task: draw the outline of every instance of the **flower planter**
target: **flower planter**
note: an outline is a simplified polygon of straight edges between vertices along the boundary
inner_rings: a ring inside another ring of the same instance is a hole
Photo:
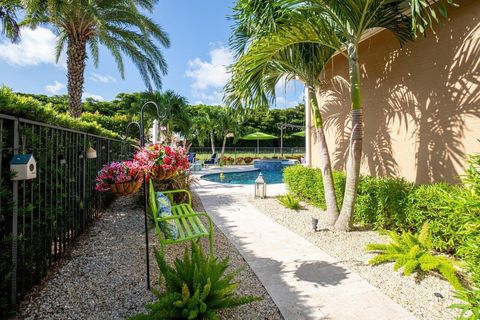
[[[137,191],[141,188],[143,180],[144,179],[136,179],[138,180],[128,182],[113,184],[110,185],[110,186],[112,193],[118,196],[125,196],[133,193]]]
[[[166,170],[161,167],[157,167],[153,169],[153,176],[156,180],[161,181],[169,179],[177,172],[175,171],[177,170],[173,169]]]

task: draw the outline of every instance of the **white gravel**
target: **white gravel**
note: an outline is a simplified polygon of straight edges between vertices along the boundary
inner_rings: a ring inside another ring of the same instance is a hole
[[[56,268],[37,286],[31,292],[20,305],[16,319],[123,319],[134,314],[145,311],[143,305],[155,301],[155,296],[146,290],[143,207],[138,205],[143,200],[133,197],[124,197],[116,200],[79,240],[68,257],[64,258]],[[242,257],[221,231],[215,227],[214,246],[216,254],[220,259],[230,255],[231,269],[243,269],[235,279],[241,283],[236,293],[249,295],[262,296],[263,300],[233,309],[219,312],[220,319],[282,319],[278,309],[259,280]],[[159,271],[153,256],[153,247],[159,245],[153,227],[149,232],[151,249],[151,284],[157,283]],[[167,260],[172,261],[178,254],[183,254],[186,244],[167,246]],[[200,212],[202,204],[194,193],[194,205]],[[208,241],[202,241],[203,248],[208,248]]]
[[[382,243],[389,242],[389,237],[382,235],[375,231],[333,232],[328,229],[325,216],[319,209],[305,204],[303,209],[298,211],[288,209],[279,204],[273,197],[265,199],[251,199],[250,202],[262,212],[269,216],[279,223],[305,238],[349,268],[359,274],[370,283],[379,289],[393,300],[414,314],[418,319],[429,320],[455,319],[457,311],[447,308],[453,303],[459,302],[453,298],[453,291],[450,284],[434,274],[429,274],[422,277],[413,275],[409,277],[404,276],[399,272],[393,271],[393,263],[388,263],[377,266],[370,266],[368,262],[374,254],[364,252],[365,245],[369,243]],[[313,232],[311,217],[319,219],[317,232]],[[436,297],[434,293],[442,294],[443,298]]]

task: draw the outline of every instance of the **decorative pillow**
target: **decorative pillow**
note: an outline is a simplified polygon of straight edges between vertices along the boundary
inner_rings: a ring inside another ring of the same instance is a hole
[[[159,218],[164,217],[172,216],[171,205],[169,198],[161,192],[156,192],[157,207],[158,207],[157,215]],[[178,231],[174,220],[167,220],[159,222],[159,226],[160,230],[165,234],[165,238],[174,240],[178,238]]]

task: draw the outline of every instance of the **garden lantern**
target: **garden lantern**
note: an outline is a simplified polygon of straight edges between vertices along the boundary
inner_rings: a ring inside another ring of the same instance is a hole
[[[87,159],[92,159],[97,158],[97,153],[95,149],[94,150],[91,146],[87,149],[86,153],[87,157]]]
[[[263,175],[261,172],[255,181],[255,198],[257,198],[258,197],[263,199],[266,198],[266,183],[263,177]]]
[[[36,178],[37,175],[36,170],[36,161],[32,154],[17,154],[13,156],[10,162],[10,169],[13,174],[12,180],[28,180]]]

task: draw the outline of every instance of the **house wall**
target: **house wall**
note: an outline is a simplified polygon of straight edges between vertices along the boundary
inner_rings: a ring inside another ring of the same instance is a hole
[[[449,9],[449,20],[436,27],[436,34],[429,33],[427,37],[405,45],[402,50],[392,34],[387,31],[383,31],[363,41],[359,49],[362,75],[362,94],[364,110],[365,132],[363,147],[364,154],[362,168],[363,173],[378,176],[400,176],[417,183],[426,183],[436,181],[455,182],[463,171],[466,155],[480,151],[480,107],[480,1],[458,1],[460,9]],[[327,140],[334,168],[338,170],[344,170],[350,130],[349,115],[350,106],[347,61],[342,55],[335,55],[325,69],[326,87],[320,103],[326,118]],[[312,165],[319,166],[318,145],[312,136]]]

